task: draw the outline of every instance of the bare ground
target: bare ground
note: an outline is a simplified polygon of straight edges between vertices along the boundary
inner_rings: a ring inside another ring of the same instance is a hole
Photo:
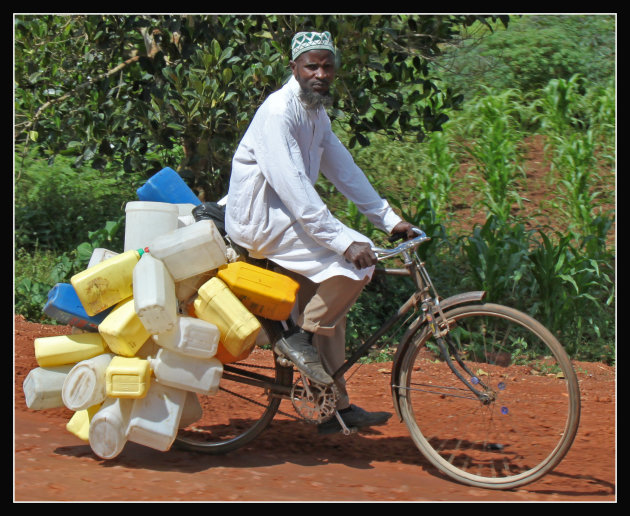
[[[311,425],[279,415],[258,439],[246,447],[225,456],[214,457],[172,448],[167,453],[129,442],[119,457],[106,461],[98,458],[87,444],[68,432],[64,427],[72,412],[64,408],[35,411],[26,408],[22,387],[23,378],[36,366],[33,348],[34,337],[67,334],[72,330],[66,326],[51,326],[28,322],[18,315],[15,320],[14,494],[14,501],[460,501],[616,501],[616,393],[615,368],[599,363],[574,363],[580,382],[583,415],[575,443],[561,464],[543,479],[515,491],[497,492],[460,485],[442,477],[420,454],[413,444],[404,425],[394,417],[384,426],[349,436],[319,436]],[[349,388],[353,402],[369,410],[392,410],[389,388],[389,362],[362,365],[350,379]],[[290,405],[281,407],[285,412],[292,412]]]

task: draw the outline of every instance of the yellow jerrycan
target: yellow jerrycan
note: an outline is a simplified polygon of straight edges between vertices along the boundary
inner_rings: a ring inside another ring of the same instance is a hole
[[[133,270],[144,251],[140,250],[130,250],[123,253],[116,255],[98,263],[73,276],[70,281],[75,290],[80,301],[88,315],[93,316],[133,295]]]
[[[235,357],[252,348],[261,329],[261,325],[254,315],[248,310],[222,280],[214,276],[198,290],[198,295],[193,304],[196,316],[213,324],[219,329],[221,343],[230,354]]]
[[[282,321],[288,319],[295,303],[299,284],[290,277],[239,260],[219,268],[217,275],[239,299],[247,309],[255,315],[269,319]]]

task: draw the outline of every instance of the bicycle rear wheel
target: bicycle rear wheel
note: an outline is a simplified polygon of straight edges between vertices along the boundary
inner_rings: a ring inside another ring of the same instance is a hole
[[[218,393],[207,396],[196,394],[201,414],[200,418],[180,429],[174,444],[180,448],[212,454],[222,454],[230,452],[247,444],[257,437],[271,422],[279,408],[283,392],[289,393],[293,380],[293,369],[278,365],[274,351],[256,347],[249,357],[241,362],[225,365]],[[186,420],[186,414],[181,419]]]
[[[514,488],[537,480],[556,466],[569,450],[578,428],[580,411],[580,397],[577,379],[568,356],[556,338],[538,322],[517,310],[494,304],[456,307],[445,314],[451,329],[444,339],[454,363],[463,376],[474,388],[488,395],[486,404],[479,400],[452,371],[440,353],[438,343],[427,326],[411,337],[412,341],[402,360],[398,383],[402,416],[417,447],[434,466],[454,480],[477,487],[500,489]],[[465,367],[456,364],[455,355],[460,357]]]

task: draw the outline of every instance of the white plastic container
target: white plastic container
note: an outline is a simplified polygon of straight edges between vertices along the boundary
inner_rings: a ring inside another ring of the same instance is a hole
[[[62,390],[62,394],[63,404],[69,409],[75,411],[80,411],[101,403],[106,399],[106,391],[105,374],[108,366],[115,355],[111,353],[106,353],[77,363],[70,371],[65,379]]]
[[[165,348],[160,348],[156,358],[149,358],[151,367],[158,382],[179,389],[209,395],[213,395],[217,392],[223,371],[223,365],[216,358],[203,359],[187,356]]]
[[[133,406],[134,400],[127,398],[107,398],[99,410],[93,417],[89,426],[89,442],[90,446],[96,455],[104,459],[111,459],[116,457],[123,449],[127,441],[127,434],[130,417]]]
[[[103,248],[95,248],[93,251],[89,262],[87,268],[89,268],[107,259],[115,256],[119,254],[119,253]]]
[[[209,220],[201,220],[188,226],[182,227],[170,232],[156,237],[148,245],[150,253],[155,257],[163,261],[175,282],[215,269],[226,263],[227,248],[223,239],[213,222]]]
[[[179,316],[177,322],[173,331],[163,333],[154,337],[158,345],[183,354],[204,359],[213,357],[216,353],[218,346],[220,336],[220,332],[216,325],[195,317],[183,316]]]
[[[38,367],[31,370],[26,377],[23,383],[23,390],[27,407],[33,410],[39,410],[63,407],[62,390],[65,378],[74,365],[71,364],[53,367]]]
[[[202,417],[203,413],[201,406],[196,393],[188,391],[186,397],[179,424],[179,428],[184,428],[198,421]]]
[[[180,420],[187,395],[186,391],[159,384],[153,384],[146,397],[135,401],[132,410],[128,429],[127,440],[162,451],[167,451],[171,446],[177,434]]]
[[[178,218],[178,227],[182,227],[190,225],[194,223],[195,219],[192,212],[196,205],[189,203],[180,203],[175,205],[177,206],[179,211]]]
[[[178,310],[177,305],[177,299],[175,293],[175,284],[170,274],[162,261],[156,258],[149,253],[145,253],[134,268],[133,273],[133,294],[135,311],[143,325],[152,335],[174,330],[177,321]]]
[[[207,271],[175,283],[175,290],[176,298],[181,302],[185,302],[191,300],[192,297],[197,295],[197,292],[199,288],[216,274],[216,271]]]
[[[177,205],[163,202],[143,201],[133,201],[127,203],[125,209],[126,214],[125,223],[125,232],[124,251],[146,247],[155,237],[174,230],[178,228],[178,223],[179,211]]]

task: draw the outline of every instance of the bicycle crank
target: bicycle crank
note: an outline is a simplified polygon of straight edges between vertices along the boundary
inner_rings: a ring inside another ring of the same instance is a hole
[[[327,386],[312,381],[300,373],[291,390],[291,400],[295,410],[302,418],[311,423],[320,423],[332,417],[336,412],[336,405],[339,398],[339,392],[336,386],[333,384]]]

